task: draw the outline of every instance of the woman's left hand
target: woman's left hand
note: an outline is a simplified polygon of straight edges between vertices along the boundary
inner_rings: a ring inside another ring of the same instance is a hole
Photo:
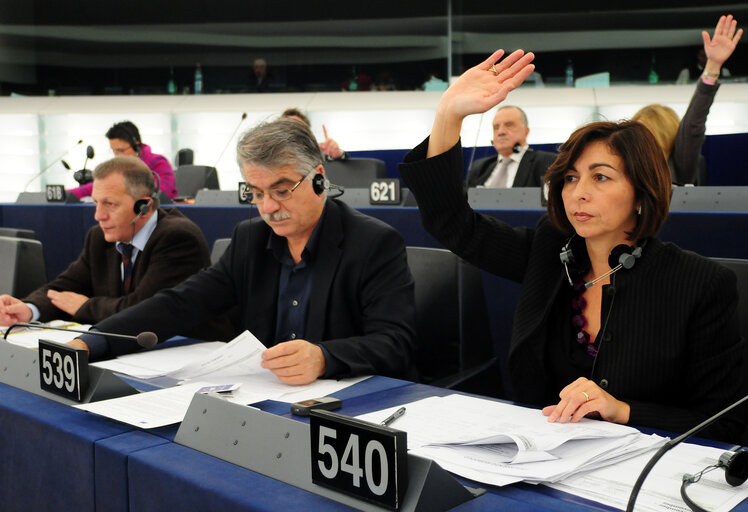
[[[557,405],[553,405],[543,408],[542,413],[547,416],[549,422],[577,422],[586,416],[598,414],[603,420],[623,424],[628,423],[630,412],[630,405],[618,400],[598,386],[594,381],[582,377],[563,388],[559,394],[561,400]]]

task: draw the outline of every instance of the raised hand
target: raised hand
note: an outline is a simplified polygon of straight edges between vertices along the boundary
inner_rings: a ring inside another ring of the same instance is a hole
[[[468,115],[485,112],[503,101],[509,92],[518,87],[535,69],[531,63],[535,54],[517,50],[499,61],[504,54],[504,50],[497,50],[483,62],[465,72],[445,92],[440,99],[429,144],[428,156],[434,156],[447,150],[457,142],[463,119]]]
[[[704,50],[708,60],[712,62],[721,68],[725,61],[730,57],[734,50],[743,33],[743,29],[737,29],[737,22],[732,15],[722,16],[720,18],[710,39],[708,32],[703,31],[702,36],[704,43]]]

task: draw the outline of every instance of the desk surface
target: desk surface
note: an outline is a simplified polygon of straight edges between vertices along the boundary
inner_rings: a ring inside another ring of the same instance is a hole
[[[342,505],[172,442],[168,432],[141,431],[113,421],[50,401],[10,387],[0,384],[0,497],[0,510],[67,510],[146,511],[263,510],[351,510]],[[489,487],[487,494],[454,509],[464,511],[511,509],[515,511],[577,511],[614,509],[541,486],[514,485],[502,488]],[[354,415],[431,396],[447,394],[448,390],[381,377],[375,377],[341,392],[345,401],[341,413]],[[287,415],[288,405],[270,401],[259,404],[266,411]],[[748,511],[748,500],[734,510]]]

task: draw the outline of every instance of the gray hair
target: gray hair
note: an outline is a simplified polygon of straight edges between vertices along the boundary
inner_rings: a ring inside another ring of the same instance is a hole
[[[522,121],[524,126],[529,126],[528,119],[526,114],[523,109],[519,107],[511,105],[504,105],[497,109],[497,112],[501,110],[508,109],[515,109],[519,111],[521,115]]]
[[[93,170],[92,174],[93,180],[103,179],[113,174],[122,174],[124,181],[125,189],[128,194],[136,200],[146,196],[150,196],[157,191],[156,184],[153,171],[139,158],[135,156],[118,156],[101,163]],[[156,195],[153,202],[153,209],[158,208],[159,201]]]
[[[241,169],[245,164],[272,170],[292,165],[296,166],[299,173],[308,176],[315,172],[315,168],[324,161],[316,139],[309,127],[295,119],[283,118],[268,122],[264,122],[250,129],[241,135],[237,144],[237,161]]]

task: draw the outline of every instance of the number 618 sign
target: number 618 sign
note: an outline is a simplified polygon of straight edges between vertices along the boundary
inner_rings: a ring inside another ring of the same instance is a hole
[[[395,510],[400,506],[408,483],[407,468],[407,433],[376,425],[327,411],[312,410],[310,420],[312,478],[313,482]]]

